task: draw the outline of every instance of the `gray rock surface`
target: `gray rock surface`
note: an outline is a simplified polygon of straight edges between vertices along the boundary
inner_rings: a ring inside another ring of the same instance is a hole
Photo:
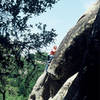
[[[99,79],[98,76],[99,76],[98,73],[100,65],[100,0],[98,0],[92,7],[87,10],[84,14],[78,21],[74,27],[69,31],[61,43],[54,58],[50,64],[49,68],[48,69],[48,73],[46,73],[44,72],[37,81],[36,85],[33,88],[32,92],[29,97],[29,100],[72,100],[100,100],[99,96],[98,98],[98,93],[99,89],[98,86],[97,82],[98,83],[97,79]],[[78,72],[78,73],[77,77],[73,80],[72,80],[70,85],[69,88],[63,88],[65,85],[68,79],[73,76],[73,75]],[[63,95],[63,99],[61,99],[64,91],[66,95]]]

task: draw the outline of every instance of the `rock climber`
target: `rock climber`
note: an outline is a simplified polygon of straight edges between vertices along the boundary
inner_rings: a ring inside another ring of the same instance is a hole
[[[50,52],[48,56],[48,57],[45,69],[47,73],[48,67],[49,65],[52,60],[53,59],[57,49],[57,48],[56,44],[54,47],[53,45],[53,48]]]

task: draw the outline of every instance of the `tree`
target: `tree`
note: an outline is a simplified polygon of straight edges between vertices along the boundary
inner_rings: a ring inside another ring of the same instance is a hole
[[[34,50],[39,51],[41,47],[48,46],[52,41],[53,43],[55,36],[56,38],[56,34],[54,29],[52,29],[48,31],[46,28],[47,27],[45,23],[44,25],[40,23],[38,24],[36,24],[36,26],[40,31],[40,33],[33,33],[30,29],[34,27],[32,25],[28,25],[27,22],[30,17],[31,19],[32,14],[35,15],[39,15],[44,12],[45,12],[47,8],[52,8],[52,6],[58,1],[56,0],[0,0],[0,76],[0,93],[4,95],[3,98],[3,100],[5,100],[6,86],[8,82],[6,78],[10,77],[12,73],[13,75],[11,76],[16,77],[20,74],[18,72],[20,68],[23,68],[24,64],[22,59],[22,55],[28,62],[32,62],[33,66],[33,71],[36,66],[35,64],[35,60],[31,60],[29,54],[30,54],[30,50]],[[5,85],[4,83],[5,81]]]
[[[23,95],[23,96],[28,98],[29,95],[32,90],[33,87],[36,82],[36,81],[38,78],[43,72],[45,68],[45,64],[47,59],[47,53],[44,52],[40,53],[30,54],[30,56],[33,60],[35,57],[36,63],[35,63],[37,67],[35,70],[33,69],[31,63],[30,66],[27,68],[23,67],[26,69],[21,71],[23,75],[20,75],[17,80],[17,82],[19,86],[18,85],[19,90],[19,94],[20,96]],[[28,63],[25,61],[25,65],[28,66],[26,64]]]

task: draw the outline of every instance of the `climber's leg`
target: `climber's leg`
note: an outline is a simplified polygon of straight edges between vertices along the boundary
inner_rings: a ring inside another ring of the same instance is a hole
[[[47,73],[48,67],[48,61],[46,64],[45,70]]]

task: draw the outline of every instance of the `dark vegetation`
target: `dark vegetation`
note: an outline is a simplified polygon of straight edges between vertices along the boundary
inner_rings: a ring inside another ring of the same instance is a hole
[[[40,63],[42,62],[45,62],[47,54],[45,53],[41,53],[41,48],[48,46],[50,43],[54,42],[54,38],[57,36],[54,29],[48,30],[46,29],[47,25],[46,24],[42,24],[40,23],[35,25],[39,31],[40,32],[35,33],[30,30],[35,27],[32,26],[34,25],[28,25],[27,23],[30,17],[31,19],[32,15],[38,16],[44,12],[46,12],[47,8],[49,8],[51,9],[53,5],[58,1],[56,0],[0,0],[0,100],[7,100],[5,99],[12,100],[26,100],[34,84],[38,77],[43,72],[44,68],[44,63]],[[35,54],[33,53],[36,52]],[[40,61],[40,62],[36,62],[39,61]]]

